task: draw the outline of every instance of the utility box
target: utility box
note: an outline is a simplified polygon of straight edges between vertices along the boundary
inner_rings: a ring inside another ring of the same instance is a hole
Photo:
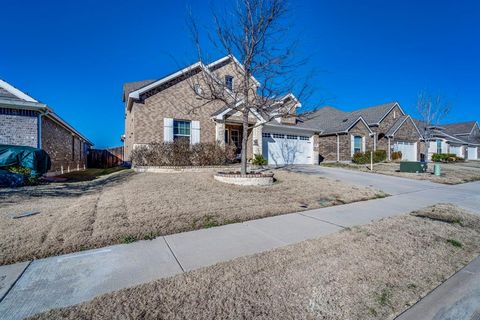
[[[419,173],[424,173],[427,171],[428,165],[426,162],[412,161],[401,161],[400,164],[400,172]]]

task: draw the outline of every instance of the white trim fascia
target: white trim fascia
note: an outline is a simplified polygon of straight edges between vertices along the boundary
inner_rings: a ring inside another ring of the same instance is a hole
[[[393,103],[395,104],[384,114],[384,116],[376,123],[370,125],[376,125],[378,126],[395,107],[396,106],[398,106],[403,115],[405,116],[406,114],[403,110],[398,102]]]
[[[408,119],[410,119],[412,124],[413,124],[416,130],[419,134],[422,139],[423,137],[423,136],[420,132],[418,128],[412,118],[408,115],[406,117],[399,126],[391,135],[391,137],[394,137],[395,133],[399,130]]]
[[[244,73],[245,71],[245,70],[244,66],[240,63],[236,57],[231,54],[229,54],[217,60],[212,62],[205,66],[209,69],[214,66],[223,62],[229,59],[231,59],[241,68]],[[257,86],[259,86],[261,85],[259,81],[252,75],[249,77],[254,81]]]
[[[197,62],[183,69],[163,78],[156,81],[148,85],[136,90],[129,93],[128,97],[131,98],[135,99],[139,99],[141,94],[154,88],[164,83],[177,77],[198,67],[202,67],[202,63],[201,62]]]
[[[270,123],[265,123],[264,126],[268,128],[268,127],[277,128],[281,128],[287,130],[295,130],[307,132],[311,132],[315,133],[319,131],[315,129],[306,128],[302,127],[290,126],[282,125],[278,125]]]
[[[348,129],[344,131],[344,133],[348,133],[352,127],[353,128],[358,122],[358,121],[362,121],[365,125],[366,126],[370,133],[374,133],[373,132],[370,128],[369,126],[363,118],[363,117],[360,116],[357,120],[353,122],[353,124],[349,127],[348,128]]]
[[[5,81],[0,79],[0,87],[1,87],[17,97],[26,101],[31,102],[37,102],[38,104],[38,101],[11,85]]]

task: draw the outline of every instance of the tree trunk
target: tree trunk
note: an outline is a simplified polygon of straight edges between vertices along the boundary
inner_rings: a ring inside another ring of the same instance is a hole
[[[243,116],[242,139],[241,160],[241,174],[243,175],[247,174],[247,151],[248,131],[248,121],[249,111],[246,107],[243,111]]]

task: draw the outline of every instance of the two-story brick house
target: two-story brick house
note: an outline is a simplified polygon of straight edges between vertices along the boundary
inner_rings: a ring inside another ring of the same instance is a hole
[[[128,162],[132,151],[136,146],[164,142],[170,142],[176,139],[188,139],[191,144],[203,142],[235,145],[240,153],[242,136],[242,119],[238,111],[239,105],[235,108],[219,100],[204,101],[197,90],[208,90],[208,85],[205,81],[205,77],[215,77],[216,80],[224,82],[225,87],[234,90],[237,82],[242,76],[242,65],[232,56],[228,55],[207,65],[198,62],[158,80],[148,80],[124,84],[123,99],[125,106],[125,134],[121,137],[124,141],[125,158]],[[294,110],[290,116],[282,117],[272,120],[257,113],[250,113],[249,124],[255,128],[248,130],[247,157],[251,158],[254,154],[261,154],[268,160],[269,164],[278,165],[287,163],[304,164],[318,163],[318,150],[314,147],[318,130],[298,125]],[[302,106],[291,93],[273,100],[271,104],[278,103],[284,105],[293,104],[293,110]],[[258,85],[257,79],[252,78],[252,83]]]
[[[0,79],[0,144],[7,145],[12,145],[27,146],[44,149],[50,157],[53,165],[47,175],[53,175],[64,172],[85,169],[87,160],[87,151],[93,144],[86,138],[54,112],[49,106],[40,102],[6,82]]]

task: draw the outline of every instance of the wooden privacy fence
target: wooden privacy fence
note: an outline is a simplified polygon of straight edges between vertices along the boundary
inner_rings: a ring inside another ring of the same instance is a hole
[[[109,168],[117,166],[123,165],[123,147],[115,147],[117,148],[103,149],[90,149],[88,154],[87,161],[87,166],[90,168]]]

